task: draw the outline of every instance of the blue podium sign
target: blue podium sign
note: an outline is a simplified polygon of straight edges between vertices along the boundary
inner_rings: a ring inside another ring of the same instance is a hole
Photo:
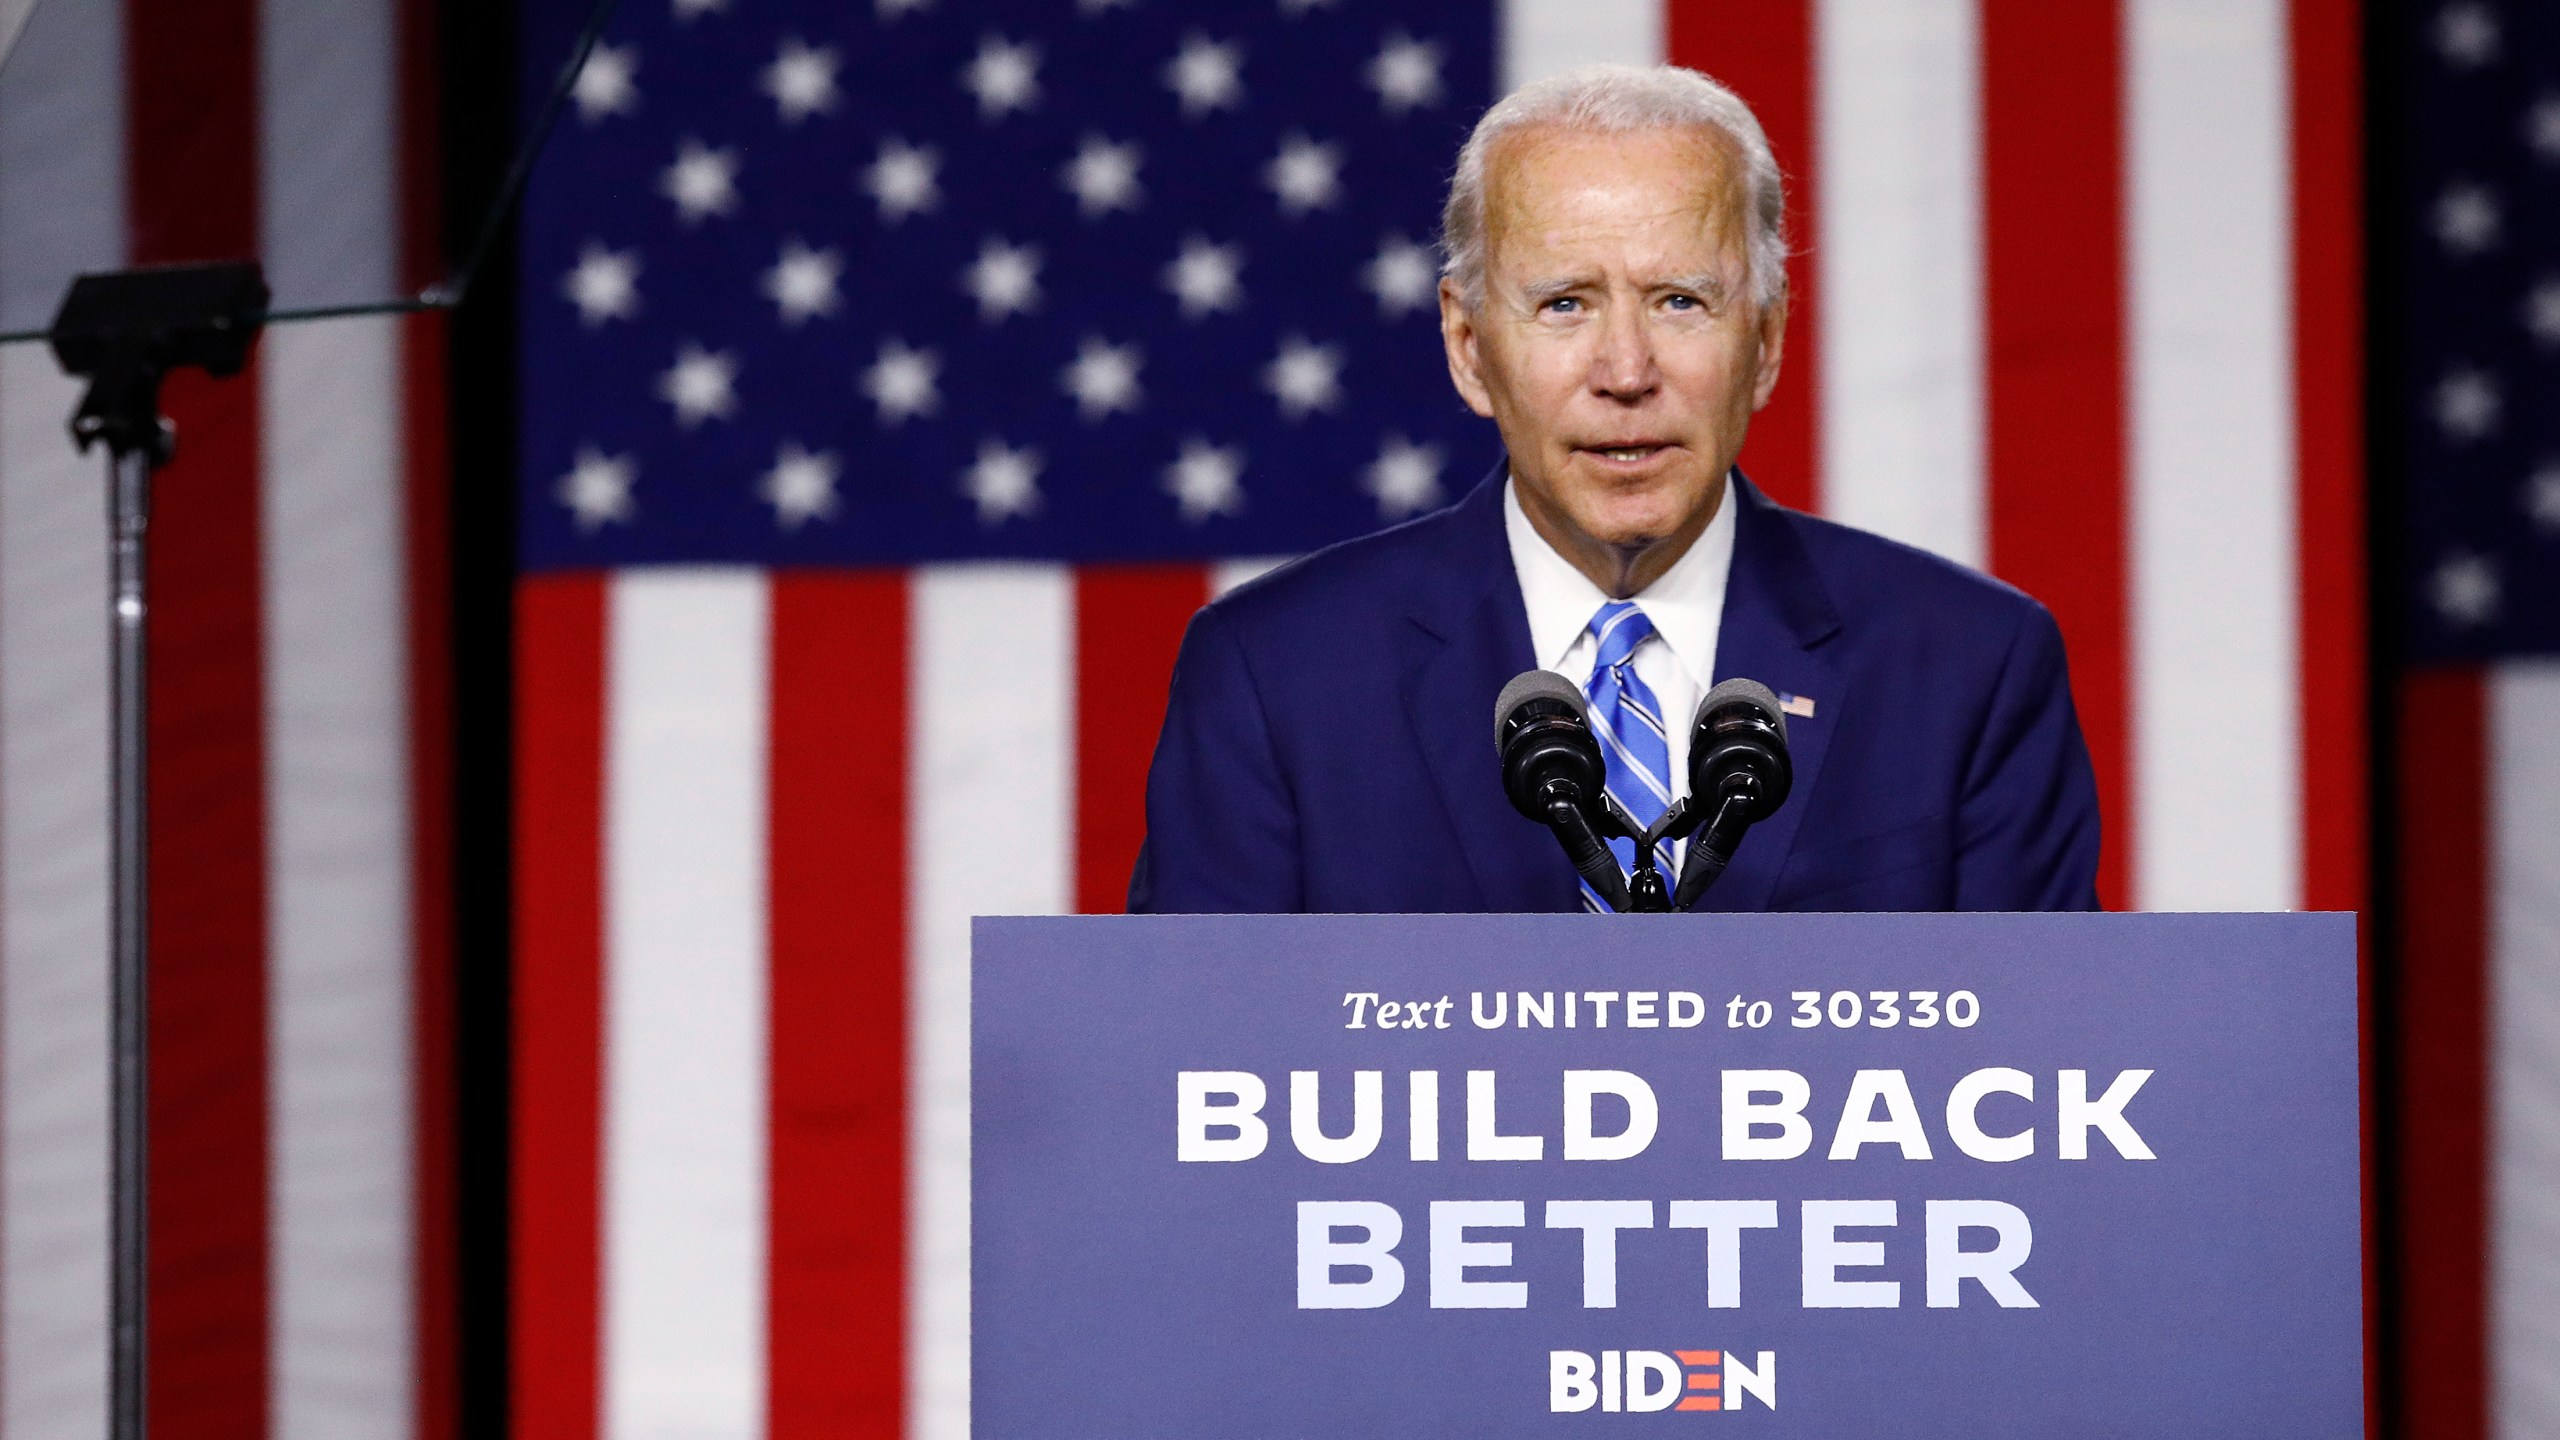
[[[2364,1433],[2355,933],[2349,915],[2142,915],[982,918],[974,935],[973,1431],[992,1440],[1757,1433],[1772,1436],[2358,1436]]]

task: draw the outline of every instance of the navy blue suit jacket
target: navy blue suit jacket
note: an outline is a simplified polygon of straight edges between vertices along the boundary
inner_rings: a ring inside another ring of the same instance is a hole
[[[1147,790],[1147,836],[1129,888],[1132,912],[1518,912],[1578,910],[1577,879],[1548,829],[1517,814],[1502,793],[1490,711],[1503,683],[1536,663],[1505,533],[1501,469],[1454,507],[1314,554],[1224,596],[1194,617],[1183,641]],[[2019,591],[1925,552],[1774,505],[1737,474],[1728,492],[1739,510],[1714,678],[1746,676],[1814,702],[1814,714],[1787,721],[1796,779],[1786,806],[1751,831],[1700,910],[2041,910],[2094,908],[2100,829],[2092,771],[2071,702],[2060,635],[2047,611]]]

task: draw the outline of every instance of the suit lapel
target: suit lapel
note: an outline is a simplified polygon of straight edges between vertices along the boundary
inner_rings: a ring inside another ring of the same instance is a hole
[[[1579,909],[1573,872],[1548,832],[1513,809],[1504,794],[1492,734],[1492,706],[1504,683],[1536,662],[1503,525],[1502,470],[1498,469],[1451,514],[1444,571],[1455,581],[1426,591],[1409,611],[1406,719],[1429,768],[1445,817],[1488,910],[1547,911]]]
[[[1767,908],[1817,786],[1831,738],[1850,702],[1845,676],[1821,648],[1840,628],[1839,615],[1786,513],[1758,493],[1737,471],[1730,492],[1739,501],[1735,547],[1717,645],[1716,680],[1748,676],[1783,694],[1813,700],[1813,716],[1787,716],[1789,748],[1794,774],[1790,798],[1778,813],[1749,831],[1730,866],[1699,907],[1711,911],[1759,911]]]

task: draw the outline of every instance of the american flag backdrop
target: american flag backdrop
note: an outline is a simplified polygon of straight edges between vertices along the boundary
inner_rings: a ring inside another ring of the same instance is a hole
[[[2397,444],[2399,572],[2389,582],[2412,668],[2394,678],[2403,965],[2394,1008],[2402,1065],[2398,1132],[2405,1204],[2400,1217],[2411,1400],[2449,1434],[2525,1437],[2560,1433],[2560,1076],[2560,558],[2560,72],[2560,16],[2541,4],[2455,3],[2396,14],[2389,34],[2406,126],[2381,209],[2390,228],[2376,239],[2404,260],[2395,313],[2386,314],[2398,383],[2384,401]]]
[[[1923,544],[2018,582],[2060,616],[2107,809],[2106,898],[2140,908],[2362,907],[2367,823],[2361,63],[2404,92],[2405,155],[2379,199],[2388,452],[2382,612],[2420,663],[2392,691],[2402,954],[2392,1013],[2396,1376],[2413,1434],[2560,1433],[2560,1129],[2560,689],[2552,388],[2560,33],[2526,0],[2410,0],[2370,31],[2348,0],[1849,0],[963,5],[954,0],[623,0],[538,172],[522,227],[512,1406],[523,1436],[966,1431],[966,916],[1116,908],[1139,836],[1138,787],[1179,628],[1200,601],[1279,558],[1450,498],[1495,460],[1495,438],[1446,394],[1426,297],[1438,190],[1466,122],[1503,87],[1584,59],[1679,60],[1733,83],[1762,113],[1793,186],[1795,307],[1786,373],[1743,462],[1776,497]],[[443,343],[435,322],[357,319],[275,329],[242,379],[172,383],[181,440],[155,531],[155,1419],[167,1436],[453,1434]],[[435,269],[429,0],[44,0],[0,70],[0,329],[43,322],[72,272],[119,263],[259,255],[287,301],[388,295]],[[97,1435],[105,1411],[105,541],[98,464],[64,441],[75,390],[38,346],[0,346],[0,1438]],[[545,89],[584,0],[526,0],[520,109]]]
[[[372,317],[273,327],[241,377],[174,376],[163,396],[180,440],[158,482],[151,560],[152,1307],[152,1429],[160,1437],[400,1437],[452,1434],[446,843],[444,416],[438,323]],[[0,329],[44,325],[74,272],[167,261],[261,257],[280,303],[385,300],[436,267],[433,50],[418,35],[432,12],[394,0],[45,0],[0,68]],[[108,581],[102,457],[74,453],[65,427],[80,394],[40,344],[0,346],[0,1434],[11,1440],[86,1440],[107,1433]]]
[[[2061,619],[2109,822],[2102,888],[2112,904],[2164,909],[2359,908],[2366,865],[2358,13],[2344,0],[1762,0],[1518,0],[1490,7],[1282,0],[1201,9],[1134,0],[1011,6],[631,0],[614,19],[537,174],[523,229],[513,1399],[519,1433],[544,1436],[805,1435],[861,1425],[957,1437],[967,1420],[966,917],[1118,908],[1140,830],[1140,781],[1183,621],[1239,573],[1452,497],[1496,458],[1496,438],[1447,395],[1420,255],[1463,128],[1502,88],[1583,60],[1680,61],[1728,81],[1758,108],[1793,184],[1795,308],[1778,400],[1756,420],[1742,464],[1775,496],[1984,566],[2044,599]],[[530,33],[565,35],[582,6],[544,0]]]

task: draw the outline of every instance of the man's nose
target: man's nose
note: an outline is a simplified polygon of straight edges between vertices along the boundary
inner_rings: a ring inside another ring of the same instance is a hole
[[[1658,386],[1658,374],[1650,332],[1639,309],[1614,305],[1604,314],[1597,338],[1598,348],[1593,360],[1590,381],[1593,391],[1623,401],[1639,400]]]

